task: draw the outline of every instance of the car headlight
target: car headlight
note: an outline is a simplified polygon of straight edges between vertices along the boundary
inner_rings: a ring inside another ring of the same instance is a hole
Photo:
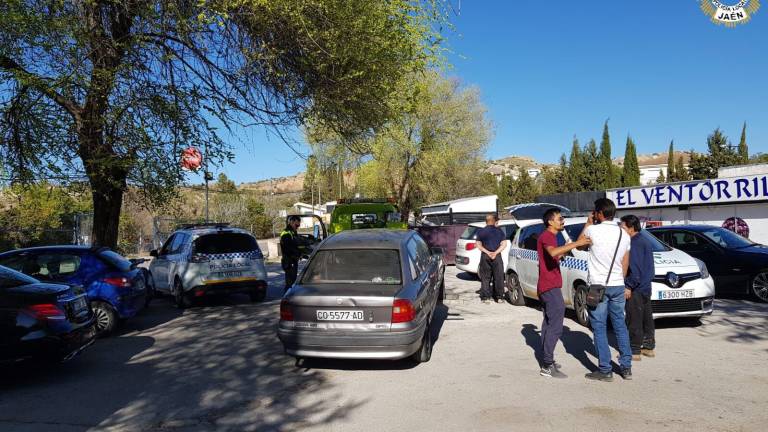
[[[709,278],[710,275],[707,268],[705,263],[702,261],[696,258],[694,258],[699,268],[701,275],[703,279]]]

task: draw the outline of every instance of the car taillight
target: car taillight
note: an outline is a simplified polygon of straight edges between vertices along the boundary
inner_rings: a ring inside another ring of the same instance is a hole
[[[210,261],[207,255],[196,253],[191,256],[190,261],[190,262],[195,263],[201,263],[208,262]]]
[[[412,321],[415,317],[415,309],[410,301],[405,299],[395,299],[393,303],[392,310],[392,314],[391,323],[401,323],[408,322]]]
[[[27,311],[37,319],[40,320],[62,320],[66,319],[65,312],[55,304],[38,304],[27,307]]]
[[[465,247],[465,250],[470,251],[475,249],[476,245],[475,243],[467,243]]]
[[[282,299],[280,306],[280,319],[283,321],[294,321],[294,317],[292,307],[286,299]]]
[[[101,279],[101,281],[110,285],[120,288],[129,288],[132,286],[131,282],[128,278],[122,277],[110,277]]]

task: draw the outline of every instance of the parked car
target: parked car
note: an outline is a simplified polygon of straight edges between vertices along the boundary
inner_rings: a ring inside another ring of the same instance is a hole
[[[252,302],[262,302],[266,296],[267,285],[263,254],[255,238],[248,231],[223,224],[199,224],[184,226],[172,234],[160,249],[151,251],[150,255],[154,257],[149,266],[152,291],[173,296],[177,308],[185,308],[191,306],[193,299],[213,295],[240,293],[248,293]]]
[[[95,319],[88,302],[87,297],[81,288],[67,285],[42,283],[36,279],[0,265],[0,362],[12,362],[29,358],[34,358],[49,361],[62,361],[71,359],[93,343],[95,336]]]
[[[714,282],[704,262],[665,245],[644,229],[637,235],[643,235],[652,245],[656,273],[653,279],[651,300],[654,318],[671,317],[700,317],[713,312]],[[523,305],[526,298],[537,298],[538,265],[537,238],[545,228],[541,220],[517,221],[520,227],[514,239],[510,253],[510,260],[506,279],[510,302],[515,305]],[[575,249],[561,259],[561,271],[563,279],[563,297],[567,308],[575,310],[577,321],[583,325],[587,325],[589,318],[586,304],[588,263],[588,252]],[[584,227],[584,221],[580,219],[566,219],[565,230],[557,235],[559,246],[577,239]]]
[[[464,231],[459,239],[456,243],[456,256],[455,261],[457,269],[477,275],[481,254],[480,250],[476,246],[477,231],[487,225],[483,222],[477,222],[469,225]],[[506,219],[499,221],[498,226],[505,232],[506,238],[511,242],[518,228],[516,221]],[[501,255],[503,260],[505,270],[509,265],[509,244],[506,249],[502,251]]]
[[[759,301],[768,302],[768,247],[753,242],[731,231],[720,227],[704,225],[673,225],[651,228],[647,230],[667,244],[705,262],[714,280],[717,294],[751,294]]]
[[[313,254],[297,282],[285,295],[281,302],[278,334],[287,354],[297,357],[318,357],[352,359],[400,359],[410,357],[417,362],[429,361],[432,349],[430,326],[436,306],[443,294],[444,280],[444,263],[442,259],[442,248],[430,249],[418,233],[408,230],[388,230],[374,229],[345,231],[326,239]]]
[[[108,248],[93,248],[86,246],[48,246],[14,250],[0,255],[0,264],[21,272],[41,281],[79,285],[84,287],[96,318],[96,331],[101,336],[107,335],[117,327],[119,321],[133,317],[147,305],[148,293],[145,273],[131,262]]]

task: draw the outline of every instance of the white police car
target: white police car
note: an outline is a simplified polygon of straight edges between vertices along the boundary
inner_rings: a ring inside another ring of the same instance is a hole
[[[480,250],[476,247],[477,233],[480,229],[486,226],[484,222],[470,223],[457,241],[455,262],[457,269],[470,273],[477,274],[481,255]],[[511,242],[518,227],[516,221],[512,220],[499,220],[498,227],[505,233],[506,239]],[[508,268],[509,245],[501,252],[504,264],[504,268]]]
[[[662,243],[644,229],[639,235],[643,235],[652,244],[655,267],[655,274],[652,285],[652,307],[654,318],[671,317],[700,317],[713,312],[714,282],[703,262]],[[510,303],[517,305],[525,305],[525,298],[537,298],[538,264],[538,256],[536,242],[540,233],[545,229],[541,220],[518,221],[519,229],[512,243],[506,281]],[[588,314],[586,305],[588,252],[575,249],[561,259],[561,271],[563,279],[562,290],[566,307],[575,310],[578,322],[586,326],[588,322]],[[560,245],[577,239],[584,227],[583,218],[566,220],[564,231],[557,236]]]

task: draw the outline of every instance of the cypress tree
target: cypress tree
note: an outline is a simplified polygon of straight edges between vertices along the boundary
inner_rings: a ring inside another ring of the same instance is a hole
[[[608,122],[606,119],[604,126],[600,148],[599,157],[601,168],[600,176],[598,179],[598,189],[609,189],[618,186],[615,177],[615,172],[611,158],[611,150],[610,137],[608,127]]]
[[[739,160],[741,164],[747,164],[749,161],[749,154],[748,147],[746,141],[746,122],[744,122],[738,149]]]
[[[559,170],[558,175],[559,184],[558,189],[557,187],[558,192],[569,192],[568,169],[568,162],[565,153],[561,154],[558,170]]]
[[[623,171],[623,185],[628,187],[640,185],[640,173],[635,144],[630,136],[628,136],[626,144]]]
[[[656,180],[655,183],[658,184],[665,183],[666,181],[663,170],[660,170],[659,175]]]
[[[600,159],[595,140],[591,139],[585,147],[583,154],[583,161],[585,169],[585,175],[582,179],[582,190],[589,191],[594,191],[603,190],[600,181],[600,174],[603,169],[603,165]]]
[[[568,191],[575,192],[583,191],[582,182],[586,175],[586,172],[583,157],[582,157],[580,145],[578,139],[574,136],[570,157],[568,174],[567,175]]]
[[[690,175],[684,164],[683,160],[683,156],[679,156],[675,168],[676,181],[686,181],[690,180]]]
[[[671,141],[669,147],[667,163],[667,179],[671,182],[677,181],[677,176],[675,172],[674,144],[674,141]]]

